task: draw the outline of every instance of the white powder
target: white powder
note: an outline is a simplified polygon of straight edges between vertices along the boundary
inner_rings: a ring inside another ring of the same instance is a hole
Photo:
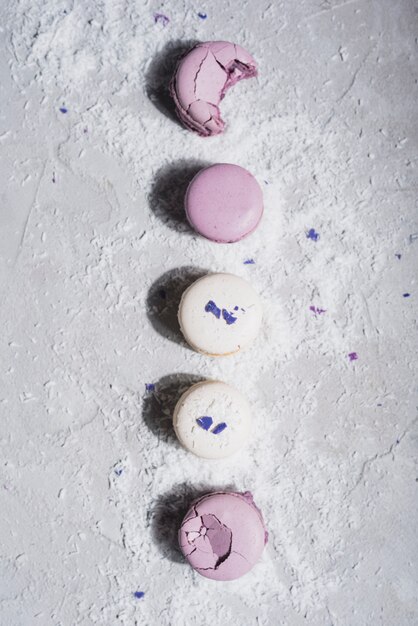
[[[227,623],[236,626],[417,624],[416,453],[416,275],[418,243],[409,237],[417,231],[417,58],[414,2],[321,0],[199,3],[122,0],[17,0],[1,6],[0,225],[2,346],[0,356],[1,459],[1,622],[9,626],[107,624],[166,626]],[[265,518],[271,537],[261,563],[241,581],[217,586],[193,573],[172,548],[179,511],[197,490],[229,487],[251,491]],[[148,97],[161,94],[161,66],[167,75],[170,64],[163,51],[173,41],[233,40],[249,50],[259,63],[260,76],[234,86],[220,106],[228,127],[224,135],[205,140],[186,131],[162,111],[167,104]],[[210,360],[185,348],[172,325],[178,288],[191,269],[232,272],[249,280],[263,299],[265,325],[261,336],[249,351],[228,359]],[[170,397],[191,379],[184,374],[225,380],[243,391],[250,401],[255,422],[251,443],[244,453],[219,464],[207,464],[182,449],[170,431]],[[216,245],[192,235],[182,216],[181,191],[196,163],[233,162],[251,170],[264,189],[266,211],[259,228],[251,237],[231,246]],[[166,284],[166,298],[150,298],[151,285]],[[169,24],[154,23],[154,12],[168,15]],[[145,383],[157,383],[156,397],[145,393]],[[311,227],[320,235],[317,241],[305,237]],[[327,309],[317,316],[308,307]]]

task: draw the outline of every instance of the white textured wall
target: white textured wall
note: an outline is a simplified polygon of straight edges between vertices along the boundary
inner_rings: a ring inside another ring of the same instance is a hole
[[[416,335],[418,244],[417,4],[409,0],[285,1],[144,2],[131,0],[12,0],[1,5],[0,216],[1,291],[0,406],[0,622],[2,626],[144,625],[149,626],[219,625],[402,626],[418,624],[418,513]],[[186,502],[195,492],[213,486],[251,490],[267,521],[271,539],[261,563],[243,580],[221,585],[202,578],[181,562],[173,544],[173,527]],[[227,39],[248,47],[260,64],[260,79],[244,82],[228,94],[221,108],[229,127],[222,137],[205,140],[182,129],[164,110],[161,84],[170,67],[168,52],[183,40]],[[262,295],[265,309],[265,330],[251,351],[233,358],[213,361],[191,352],[179,340],[173,321],[176,297],[190,276],[207,269],[233,272],[250,280]],[[229,461],[212,464],[190,456],[173,440],[169,417],[175,393],[194,378],[218,377],[245,390],[254,408],[253,440],[246,451]],[[197,163],[234,162],[250,169],[264,186],[266,212],[256,234],[233,246],[216,245],[194,236],[182,220],[181,190]],[[169,16],[169,24],[153,23],[155,11]],[[305,235],[311,227],[321,236],[316,242]],[[144,391],[149,382],[157,385],[154,393]],[[309,306],[327,309],[316,315]]]

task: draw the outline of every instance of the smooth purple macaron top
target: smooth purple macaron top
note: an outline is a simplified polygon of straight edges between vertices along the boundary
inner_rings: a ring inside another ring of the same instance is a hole
[[[189,185],[185,199],[185,208],[187,217],[192,227],[203,236],[213,241],[223,243],[230,243],[238,241],[250,234],[257,226],[263,214],[263,196],[260,186],[252,174],[244,168],[234,164],[220,163],[205,168],[198,172]]]
[[[261,512],[254,503],[251,493],[216,492],[205,495],[192,504],[182,523],[179,532],[179,543],[183,553],[192,567],[202,575],[211,579],[224,581],[236,579],[250,571],[260,557],[268,537]]]

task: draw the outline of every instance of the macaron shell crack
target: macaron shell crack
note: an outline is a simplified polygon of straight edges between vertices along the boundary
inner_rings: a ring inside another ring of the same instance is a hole
[[[182,524],[179,531],[179,543],[183,553],[192,567],[202,575],[211,579],[224,581],[238,578],[250,571],[260,557],[267,539],[267,534],[261,512],[256,506],[249,492],[241,493],[228,493],[218,492],[204,496],[193,503]]]

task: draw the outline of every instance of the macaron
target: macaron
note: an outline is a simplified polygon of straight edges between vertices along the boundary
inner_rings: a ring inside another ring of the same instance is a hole
[[[212,356],[224,356],[235,353],[251,344],[259,332],[262,319],[262,309],[259,297],[251,285],[243,279],[232,274],[221,273],[207,275],[199,279],[186,289],[181,298],[178,314],[179,325],[185,339],[190,346],[197,351]]]
[[[189,564],[201,575],[214,580],[225,581],[237,579],[251,570],[260,558],[268,537],[262,514],[255,504],[251,493],[223,492],[216,492],[205,495],[193,502],[179,529],[179,545]]]
[[[173,416],[173,424],[175,432],[179,440],[186,449],[199,457],[207,459],[220,459],[230,456],[240,449],[246,442],[249,436],[250,418],[250,407],[244,396],[235,388],[223,382],[207,380],[193,385],[183,394],[177,403]]]
[[[211,241],[222,243],[229,243],[236,242],[244,238],[254,231],[261,219],[263,212],[263,196],[261,188],[254,176],[246,169],[237,165],[225,163],[221,163],[204,168],[197,173],[188,186],[185,198],[185,209],[188,221],[197,232]]]
[[[174,100],[178,117],[185,126],[203,136],[212,136],[223,132],[225,125],[220,113],[219,104],[228,89],[240,80],[257,76],[257,67],[254,58],[244,49],[238,45],[223,41],[213,41],[198,44],[181,58],[170,84],[170,92]]]

